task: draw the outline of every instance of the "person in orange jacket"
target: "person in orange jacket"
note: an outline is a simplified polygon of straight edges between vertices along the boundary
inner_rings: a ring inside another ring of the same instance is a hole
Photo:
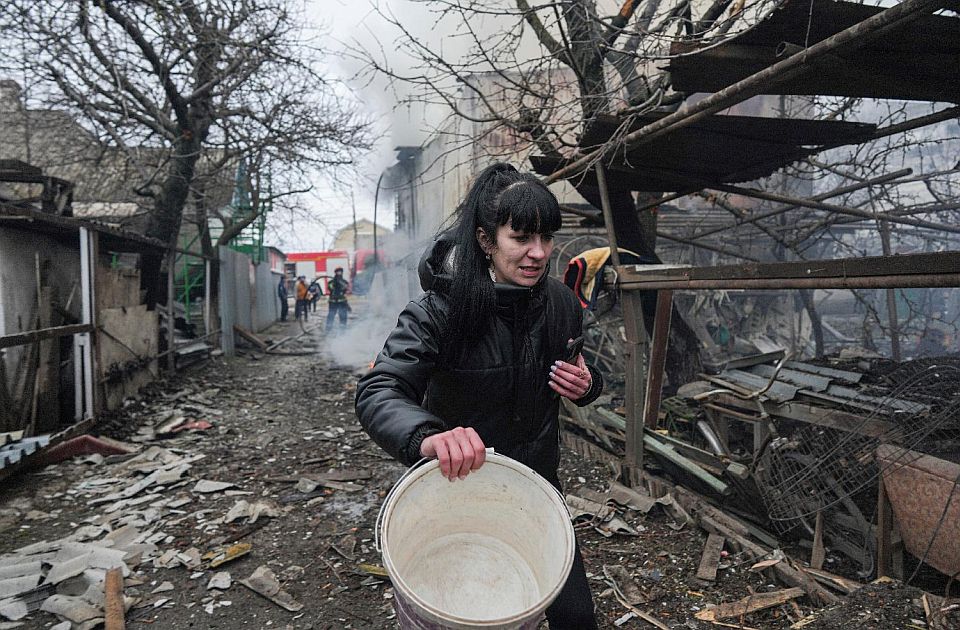
[[[295,287],[296,304],[295,305],[295,318],[298,322],[302,314],[304,321],[308,319],[308,313],[309,295],[308,286],[305,280],[305,276],[301,275],[297,279]]]

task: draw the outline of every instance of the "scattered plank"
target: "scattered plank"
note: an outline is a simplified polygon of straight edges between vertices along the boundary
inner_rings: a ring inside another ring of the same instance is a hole
[[[391,579],[386,569],[378,565],[362,563],[357,566],[359,570],[368,575],[380,578]]]
[[[849,594],[861,588],[864,585],[854,580],[839,576],[821,569],[809,568],[805,571],[819,582],[836,589],[845,594]]]
[[[714,621],[741,616],[780,605],[804,595],[804,589],[797,587],[766,593],[758,593],[750,595],[735,602],[725,603],[713,608],[700,611],[695,615],[697,619],[708,621]]]
[[[125,609],[123,591],[123,581],[122,570],[119,568],[114,568],[107,571],[105,581],[104,592],[105,590],[105,630],[124,630],[125,626]]]
[[[825,550],[823,538],[823,534],[824,524],[822,511],[818,510],[816,516],[814,538],[810,562],[810,566],[815,569],[822,569],[825,559]]]
[[[710,505],[695,493],[675,485],[672,490],[678,502],[697,519],[701,527],[710,532],[722,535],[730,542],[737,545],[757,558],[767,557],[771,552],[769,548],[755,542],[741,532],[746,526],[735,519]],[[815,601],[825,604],[839,602],[839,597],[818,584],[806,571],[787,562],[780,562],[771,568],[786,584],[801,588]]]
[[[718,565],[725,542],[725,537],[715,533],[710,533],[705,543],[699,566],[696,574],[696,578],[708,581],[715,581],[717,576]]]
[[[266,352],[268,348],[268,344],[251,332],[238,325],[234,325],[233,328],[236,333],[245,340],[253,344],[262,351]]]

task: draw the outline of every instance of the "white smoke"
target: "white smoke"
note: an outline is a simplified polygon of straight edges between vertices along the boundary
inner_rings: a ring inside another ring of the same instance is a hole
[[[353,368],[364,368],[376,359],[387,337],[395,327],[400,313],[412,299],[421,293],[416,268],[426,243],[413,243],[404,234],[392,234],[385,238],[382,248],[387,262],[386,267],[377,273],[366,296],[350,296],[351,311],[346,330],[341,329],[338,322],[327,332],[321,347],[321,353],[333,363]]]

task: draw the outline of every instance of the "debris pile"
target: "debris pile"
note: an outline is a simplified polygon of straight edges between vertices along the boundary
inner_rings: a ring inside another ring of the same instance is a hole
[[[876,358],[852,357],[825,365],[790,360],[782,350],[731,359],[699,380],[681,385],[675,395],[662,401],[657,426],[644,428],[642,437],[648,484],[654,478],[652,496],[674,522],[698,526],[707,536],[694,574],[700,583],[719,585],[724,567],[741,567],[775,578],[775,582],[737,597],[725,588],[719,599],[694,614],[702,622],[762,627],[837,627],[817,619],[867,620],[846,602],[878,573],[912,579],[917,575],[904,574],[903,551],[912,552],[910,570],[925,562],[945,574],[926,582],[938,589],[956,569],[952,542],[960,528],[960,359],[926,359],[899,364]],[[626,444],[626,411],[615,391],[585,409],[565,404],[563,443],[581,455],[606,464],[608,477],[619,478]],[[922,606],[916,594],[909,617],[887,615],[877,628],[936,627],[936,615],[953,611],[956,600],[944,600],[941,606]],[[624,517],[612,495],[615,483],[605,493],[587,492],[569,502],[575,517],[589,510],[600,528],[612,513]],[[892,511],[903,533],[903,542],[890,516],[878,519],[878,510]],[[923,486],[924,500],[906,490]],[[683,614],[683,602],[677,602],[672,618]],[[628,528],[641,529],[645,526],[625,518]],[[622,623],[636,613],[627,607]],[[882,479],[889,492],[877,494]]]
[[[239,502],[224,516],[217,517],[212,509],[191,510],[208,493],[214,492],[229,496],[251,494],[240,490],[230,490],[235,484],[201,479],[194,482],[190,474],[193,464],[205,457],[153,445],[136,454],[85,457],[79,465],[95,466],[104,476],[87,476],[60,495],[47,498],[84,503],[94,510],[68,537],[27,545],[0,557],[0,616],[12,621],[17,621],[38,610],[55,614],[74,628],[91,628],[103,622],[105,614],[104,589],[108,570],[121,569],[126,594],[124,607],[162,607],[171,601],[161,594],[171,589],[166,582],[152,591],[141,588],[146,584],[144,569],[181,567],[198,572],[204,563],[197,547],[180,550],[172,545],[177,538],[166,531],[188,520],[196,523],[195,527],[205,533],[217,532],[222,525],[237,519],[242,514],[251,518],[278,516],[281,511],[264,502],[257,502],[253,514],[237,509]],[[59,515],[28,512],[28,519],[49,520]],[[230,584],[221,575],[216,583],[226,589]]]

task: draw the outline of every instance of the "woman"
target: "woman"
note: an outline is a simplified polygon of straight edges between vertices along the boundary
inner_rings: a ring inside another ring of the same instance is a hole
[[[569,343],[581,335],[582,311],[572,291],[548,274],[553,234],[561,225],[560,205],[541,181],[506,164],[494,164],[480,174],[461,205],[456,226],[439,237],[419,265],[420,280],[425,293],[405,308],[370,372],[358,382],[356,409],[362,426],[380,446],[407,466],[424,457],[438,458],[441,471],[452,482],[483,466],[485,446],[530,466],[559,489],[559,397],[564,396],[582,407],[598,397],[603,385],[598,372],[586,365],[581,355],[570,356]],[[596,628],[593,603],[578,548],[571,573],[557,600],[546,610],[551,630]]]

